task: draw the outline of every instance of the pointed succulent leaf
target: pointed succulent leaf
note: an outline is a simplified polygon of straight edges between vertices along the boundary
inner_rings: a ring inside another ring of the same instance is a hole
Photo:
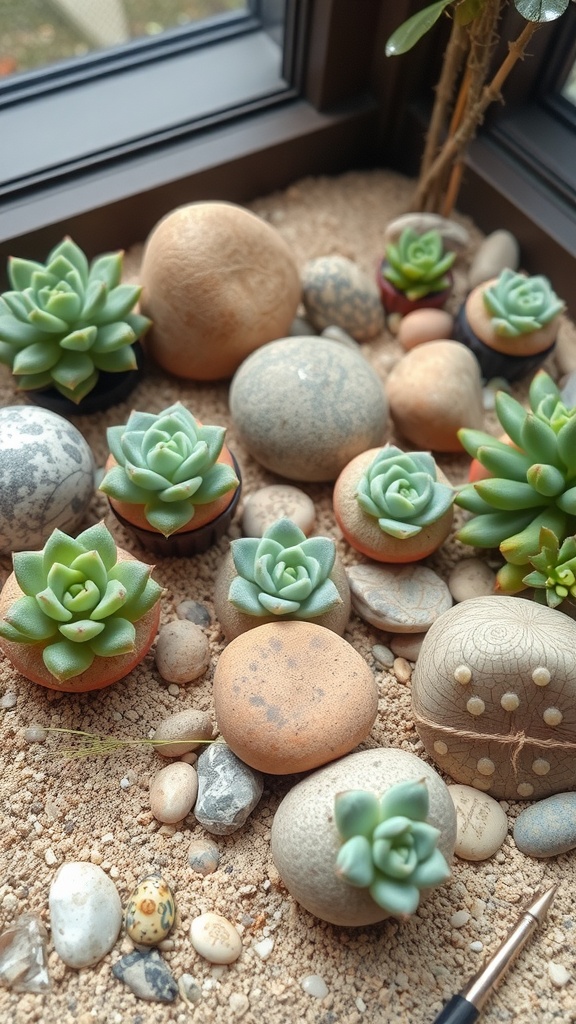
[[[254,583],[243,577],[237,576],[232,580],[229,588],[228,597],[229,602],[239,610],[247,614],[259,617],[263,617],[268,613],[259,600],[259,596],[260,590]]]
[[[414,914],[420,902],[420,893],[417,887],[407,882],[391,881],[381,876],[376,878],[369,888],[370,894],[376,903],[390,914],[402,917]]]
[[[474,485],[478,494],[496,510],[513,511],[525,509],[537,508],[547,504],[547,500],[542,494],[537,492],[529,483],[524,483],[497,478],[492,478],[485,480],[479,481]]]
[[[574,415],[563,425],[557,435],[557,444],[558,454],[563,464],[572,475],[576,470],[576,415]]]
[[[81,674],[89,669],[93,662],[95,655],[91,648],[88,644],[75,643],[69,640],[64,639],[60,642],[51,644],[44,649],[42,657],[45,665],[49,672],[59,680],[64,681]]]
[[[128,372],[137,369],[138,363],[134,351],[131,345],[126,345],[111,351],[97,352],[92,348],[91,353],[94,365],[98,370],[115,373]]]
[[[21,347],[37,342],[39,334],[38,329],[27,323],[24,323],[10,315],[0,315],[0,339],[4,342]]]
[[[57,632],[57,623],[42,611],[34,597],[25,596],[15,601],[9,608],[5,614],[6,622],[24,636],[35,642],[40,642],[50,638]]]
[[[522,592],[527,586],[524,579],[524,575],[526,571],[526,565],[513,565],[509,563],[505,563],[499,570],[496,577],[495,593],[499,595],[513,595]]]
[[[58,342],[61,349],[81,352],[85,352],[90,350],[97,335],[97,329],[93,326],[86,326],[68,334]]]
[[[299,611],[299,602],[284,599],[278,596],[262,592],[260,592],[258,596],[259,601],[268,613],[279,616]]]
[[[82,585],[85,578],[83,573],[72,569],[68,566],[61,563],[55,563],[49,569],[46,580],[48,589],[52,592],[58,602],[61,602],[66,592],[74,585]]]
[[[374,838],[392,839],[402,834],[410,827],[411,823],[410,819],[405,814],[400,814],[387,817],[377,825],[374,831]]]
[[[25,595],[33,596],[40,590],[45,588],[47,581],[47,575],[44,569],[43,563],[42,552],[38,551],[24,551],[14,553],[13,558],[13,568],[16,579],[20,588]]]
[[[386,43],[386,56],[397,56],[408,52],[433,26],[438,20],[444,11],[453,0],[436,0],[438,1],[426,7],[412,16],[395,30]]]
[[[283,517],[273,523],[264,533],[264,537],[271,539],[281,546],[281,548],[289,548],[300,545],[306,541],[306,536],[300,528],[287,517]]]
[[[339,877],[348,884],[358,888],[367,888],[373,883],[375,873],[372,858],[372,849],[369,841],[364,835],[356,835],[349,839],[340,847],[336,860],[336,872]]]
[[[123,252],[118,252],[103,255],[95,259],[90,266],[89,275],[89,284],[93,281],[102,281],[106,286],[108,292],[119,285],[122,271],[122,264]]]
[[[159,492],[164,490],[168,482],[164,476],[154,472],[146,467],[141,467],[126,461],[125,471],[129,478],[133,483],[149,492]]]
[[[456,535],[457,539],[464,543],[477,547],[489,548],[498,546],[513,534],[517,534],[530,524],[533,517],[532,512],[528,511],[512,513],[499,511],[477,516],[463,525]]]
[[[168,505],[159,503],[155,505],[149,504],[145,506],[144,513],[147,520],[152,527],[167,537],[172,535],[176,531],[192,522],[195,512],[194,504],[190,500],[180,502],[174,502]]]
[[[460,507],[479,516],[484,514],[493,512],[493,506],[480,497],[475,484],[464,484],[457,491],[455,499],[455,503]]]
[[[70,563],[70,568],[82,574],[85,578],[90,579],[95,583],[101,594],[105,593],[108,575],[103,561],[99,553],[95,548],[90,550],[85,550]]]
[[[91,358],[84,352],[77,352],[69,351],[64,353],[58,363],[51,371],[55,383],[59,384],[72,391],[79,385],[93,374],[93,363]]]
[[[550,426],[532,413],[527,413],[524,423],[521,429],[521,447],[536,462],[542,462],[551,464],[561,468],[561,462],[558,455],[556,434]]]
[[[97,635],[103,631],[104,627],[103,623],[96,622],[90,619],[78,620],[68,623],[63,623],[59,628],[59,632],[68,640],[74,643],[83,643],[93,640]]]
[[[58,392],[71,401],[78,405],[85,396],[92,391],[98,379],[98,371],[94,370],[91,374],[75,386],[73,389],[53,379],[52,382]]]
[[[535,570],[522,577],[522,582],[526,587],[541,588],[547,587],[546,586],[547,577],[541,572]],[[520,566],[515,566],[513,568],[524,572],[524,567]],[[532,563],[535,559],[531,559]]]
[[[257,556],[259,544],[259,539],[248,537],[232,541],[230,547],[237,574],[252,582],[255,582],[254,569],[255,561]]]
[[[68,328],[68,324],[59,317],[53,315],[37,307],[29,313],[28,317],[29,323],[41,331],[51,334],[60,335],[67,332]]]
[[[91,617],[94,621],[98,622],[111,616],[122,609],[127,599],[128,593],[125,587],[120,581],[112,579],[108,581],[105,591],[100,600],[91,613]]]
[[[152,609],[165,592],[161,585],[151,578],[147,582],[143,591],[133,597],[129,597],[122,610],[122,617],[132,623],[136,622]]]
[[[22,291],[31,286],[32,277],[34,273],[44,271],[44,266],[37,262],[24,259],[17,257],[10,257],[8,261],[8,277],[13,288],[18,291]]]
[[[299,604],[298,617],[304,621],[319,617],[338,605],[343,603],[337,588],[331,579],[327,579],[314,589],[310,596]]]
[[[498,391],[495,396],[495,410],[498,418],[503,428],[514,444],[523,450],[522,435],[522,429],[526,419],[527,413],[523,406],[515,399],[505,391]]]
[[[441,834],[439,829],[422,820],[413,822],[411,832],[418,861],[423,861],[430,857],[436,848]]]
[[[91,640],[90,646],[95,655],[99,657],[111,657],[131,653],[135,648],[135,628],[131,621],[121,617],[114,617],[103,623],[101,632]]]
[[[16,353],[13,361],[12,372],[17,375],[43,373],[52,369],[58,362],[61,357],[61,352],[57,342],[37,342],[27,346]]]
[[[356,835],[363,835],[369,839],[380,820],[380,804],[374,793],[364,790],[349,790],[336,793],[334,807],[334,818],[336,826],[342,838],[346,840]]]
[[[103,308],[95,313],[93,322],[97,325],[107,323],[111,324],[116,321],[123,321],[126,314],[131,311],[141,295],[142,287],[137,285],[120,284],[109,291]]]
[[[168,487],[158,493],[158,497],[161,501],[166,503],[177,502],[184,500],[189,500],[195,496],[201,484],[201,478],[198,477],[182,483]]]
[[[133,332],[129,325],[123,322],[114,322],[101,325],[97,325],[97,339],[94,344],[94,352],[108,352],[120,348],[125,345],[130,345],[136,340]]]
[[[83,553],[84,549],[81,542],[70,537],[62,531],[55,529],[47,541],[42,551],[43,565],[43,569],[47,576],[53,564],[57,562],[61,562],[65,565],[69,565],[75,557]]]
[[[113,466],[106,474],[99,486],[99,490],[118,501],[133,504],[142,504],[149,502],[151,493],[150,491],[138,486],[128,478],[121,466]]]
[[[109,580],[117,581],[126,591],[128,596],[131,597],[143,592],[149,579],[153,567],[145,563],[134,560],[124,560],[116,563],[108,572]]]
[[[380,799],[381,814],[384,819],[401,815],[416,821],[424,821],[428,815],[429,805],[428,789],[424,780],[410,781],[394,784]]]
[[[419,888],[432,888],[441,884],[449,879],[451,874],[450,868],[440,850],[435,849],[429,857],[418,864],[411,877],[411,882]]]
[[[567,515],[560,508],[550,506],[525,526],[515,533],[509,532],[506,538],[501,541],[500,550],[505,559],[515,565],[525,565],[531,556],[539,550],[539,536],[541,527],[545,526],[551,529],[560,536],[565,534],[567,522]]]
[[[143,315],[134,313],[129,313],[122,318],[132,329],[136,338],[139,339],[143,336],[150,327],[152,322],[149,318]]]
[[[554,381],[547,372],[543,370],[538,370],[534,376],[530,384],[529,391],[529,401],[532,409],[536,410],[542,401],[549,396],[552,396],[556,402],[560,400],[560,392]]]
[[[61,319],[69,325],[79,317],[82,307],[82,301],[80,296],[70,289],[68,290],[62,290],[51,294],[46,304],[46,311]]]
[[[89,283],[84,295],[82,311],[82,320],[87,322],[91,321],[94,316],[104,305],[106,301],[107,291],[105,283],[99,280],[94,280]]]
[[[231,466],[221,463],[217,463],[204,475],[203,482],[195,493],[194,498],[194,503],[198,505],[207,504],[222,496],[232,490],[237,488],[239,484],[238,478],[234,470]]]
[[[418,863],[417,855],[413,845],[394,845],[385,853],[380,848],[380,843],[387,845],[386,840],[374,842],[373,847],[373,855],[376,866],[389,878],[401,880],[406,880],[411,877]]]
[[[86,580],[81,584],[79,583],[74,585],[62,596],[62,605],[75,616],[82,614],[86,615],[90,615],[100,600],[100,592],[94,583],[90,580]]]
[[[77,537],[77,542],[82,545],[85,549],[89,550],[93,549],[97,551],[106,569],[109,570],[117,564],[117,549],[112,535],[102,520],[82,532]]]
[[[47,387],[52,383],[52,378],[49,370],[44,373],[19,375],[16,378],[16,385],[19,391],[34,390]]]
[[[379,528],[385,533],[400,540],[408,539],[417,535],[421,532],[421,527],[415,524],[401,523],[395,521],[391,519],[383,518],[379,518],[378,521]]]
[[[80,276],[83,282],[86,282],[88,277],[88,261],[85,255],[78,245],[75,244],[71,238],[67,236],[49,253],[47,264],[51,269],[51,265],[57,263],[58,258],[63,258],[75,268]]]

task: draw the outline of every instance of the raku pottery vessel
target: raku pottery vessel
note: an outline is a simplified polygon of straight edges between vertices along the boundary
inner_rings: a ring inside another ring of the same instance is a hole
[[[224,445],[225,428],[201,425],[179,401],[158,414],[133,411],[126,424],[109,428],[107,434],[111,454],[107,464],[107,472],[99,488],[108,496],[111,508],[118,520],[155,554],[162,556],[191,556],[205,551],[226,532],[240,497],[239,468],[233,456]]]
[[[454,337],[469,347],[478,360],[483,376],[487,379],[502,377],[511,382],[533,373],[553,351],[562,313],[566,306],[554,293],[547,278],[540,276],[529,277],[506,268],[499,275],[475,287],[460,308],[454,325]]]
[[[403,316],[415,310],[425,308],[440,308],[445,304],[451,292],[452,276],[450,269],[455,259],[455,253],[444,251],[441,234],[433,229],[420,235],[411,228],[405,228],[397,242],[391,242],[387,247],[384,259],[378,263],[376,278],[380,290],[382,303],[388,314],[397,313]]]
[[[156,636],[159,620],[162,589],[151,577],[153,567],[138,561],[117,546],[105,525],[101,523],[86,530],[75,539],[58,530],[54,531],[42,551],[17,553],[13,555],[14,571],[5,584],[0,595],[0,648],[17,670],[30,680],[52,689],[70,692],[81,692],[103,688],[123,678],[144,658]]]
[[[0,296],[0,360],[9,366],[20,388],[41,406],[64,415],[88,413],[107,408],[127,396],[139,380],[142,352],[136,353],[133,346],[150,326],[150,319],[133,312],[141,291],[141,287],[120,284],[123,252],[103,255],[89,263],[84,253],[70,238],[66,238],[49,253],[46,265],[14,257],[9,261],[8,274],[13,289]]]

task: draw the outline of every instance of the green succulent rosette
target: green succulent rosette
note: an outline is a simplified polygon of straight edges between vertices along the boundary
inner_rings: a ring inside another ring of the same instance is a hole
[[[96,385],[100,371],[121,372],[135,369],[137,365],[132,345],[149,328],[151,320],[132,311],[141,293],[141,287],[120,284],[123,252],[101,255],[90,264],[81,249],[70,238],[66,238],[51,251],[45,264],[18,258],[10,258],[7,273],[13,289],[0,295],[0,362],[9,366],[21,390],[35,390],[54,387],[67,398],[78,404]]]
[[[136,560],[118,561],[116,543],[104,524],[100,523],[86,530],[74,539],[56,528],[41,551],[14,553],[13,558],[14,575],[24,595],[11,605],[0,623],[0,636],[14,643],[43,646],[42,658],[48,671],[58,680],[65,681],[86,671],[96,658],[108,658],[131,653],[135,648],[135,622],[148,612],[161,597],[163,590],[151,577],[153,567]]]
[[[99,490],[119,501],[144,506],[145,517],[151,527],[167,537],[183,527],[193,523],[196,507],[210,503],[240,485],[233,467],[217,462],[224,444],[226,428],[201,425],[181,403],[177,402],[158,414],[133,411],[126,424],[108,428],[107,437],[110,451],[117,463],[104,476]]]
[[[363,474],[357,486],[355,497],[362,510],[369,516],[376,518],[382,531],[398,539],[406,539],[416,536],[423,528],[437,521],[452,506],[454,495],[452,488],[437,481],[437,469],[433,457],[427,452],[406,453],[392,444],[381,449]]]
[[[336,872],[341,879],[356,888],[367,888],[375,902],[390,914],[402,916],[413,914],[420,903],[420,891],[438,886],[450,877],[450,869],[442,853],[437,847],[440,831],[426,821],[429,811],[428,791],[424,780],[402,782],[392,786],[379,800],[373,793],[362,790],[351,790],[337,794],[335,801],[335,823],[343,842],[336,859]]]
[[[420,235],[411,228],[406,228],[402,233],[397,243],[391,243],[386,249],[386,260],[388,265],[383,268],[383,275],[397,290],[405,294],[409,300],[416,301],[432,293],[444,291],[450,284],[449,271],[455,259],[455,253],[444,251],[442,238],[439,232],[432,230]]]
[[[331,539],[323,537],[308,538],[289,518],[282,518],[266,530],[262,538],[242,538],[231,542],[231,550],[237,575],[231,582],[227,598],[237,609],[249,615],[261,617],[272,615],[304,620],[316,618],[342,602],[336,586],[329,577],[335,561],[335,544]]]
[[[565,309],[565,305],[555,294],[548,279],[541,275],[528,277],[507,268],[500,273],[495,283],[486,287],[482,294],[483,302],[492,319],[492,327],[497,335],[505,337],[515,337],[534,332],[547,324]]]
[[[523,577],[523,582],[526,586],[535,588],[535,600],[552,608],[557,608],[567,599],[576,598],[576,536],[568,536],[561,545],[555,534],[550,529],[542,528],[540,532],[540,551],[528,559],[534,570]]]
[[[552,531],[560,543],[576,532],[576,408],[566,408],[556,385],[546,372],[540,371],[534,377],[529,389],[530,410],[526,410],[518,401],[504,391],[497,392],[494,408],[502,428],[511,439],[511,446],[483,432],[464,428],[457,433],[465,450],[492,474],[491,478],[465,485],[458,491],[455,502],[471,513],[472,517],[460,530],[456,537],[464,543],[483,548],[499,547],[507,563],[497,574],[497,586],[501,593],[518,593],[528,585],[523,579],[529,574],[531,558],[539,553],[542,528]]]

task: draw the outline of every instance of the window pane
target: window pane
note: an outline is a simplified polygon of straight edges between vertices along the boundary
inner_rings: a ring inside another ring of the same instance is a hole
[[[575,105],[576,105],[576,62],[572,65],[565,82],[561,90],[561,94],[566,100]]]
[[[247,12],[250,0],[0,0],[0,75],[5,77],[20,72],[46,67],[63,60],[78,58],[90,52],[120,45],[133,40],[160,35],[167,31],[196,24],[206,19]]]

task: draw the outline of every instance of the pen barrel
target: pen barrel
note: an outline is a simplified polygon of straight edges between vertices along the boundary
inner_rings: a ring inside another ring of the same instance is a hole
[[[448,1002],[440,1013],[435,1019],[434,1024],[473,1024],[477,1019],[479,1015],[479,1011],[474,1005],[461,995],[455,995]]]
[[[531,914],[526,913],[521,919],[487,964],[478,973],[461,992],[462,996],[480,1010],[488,997],[511,965],[538,925],[538,921]]]

